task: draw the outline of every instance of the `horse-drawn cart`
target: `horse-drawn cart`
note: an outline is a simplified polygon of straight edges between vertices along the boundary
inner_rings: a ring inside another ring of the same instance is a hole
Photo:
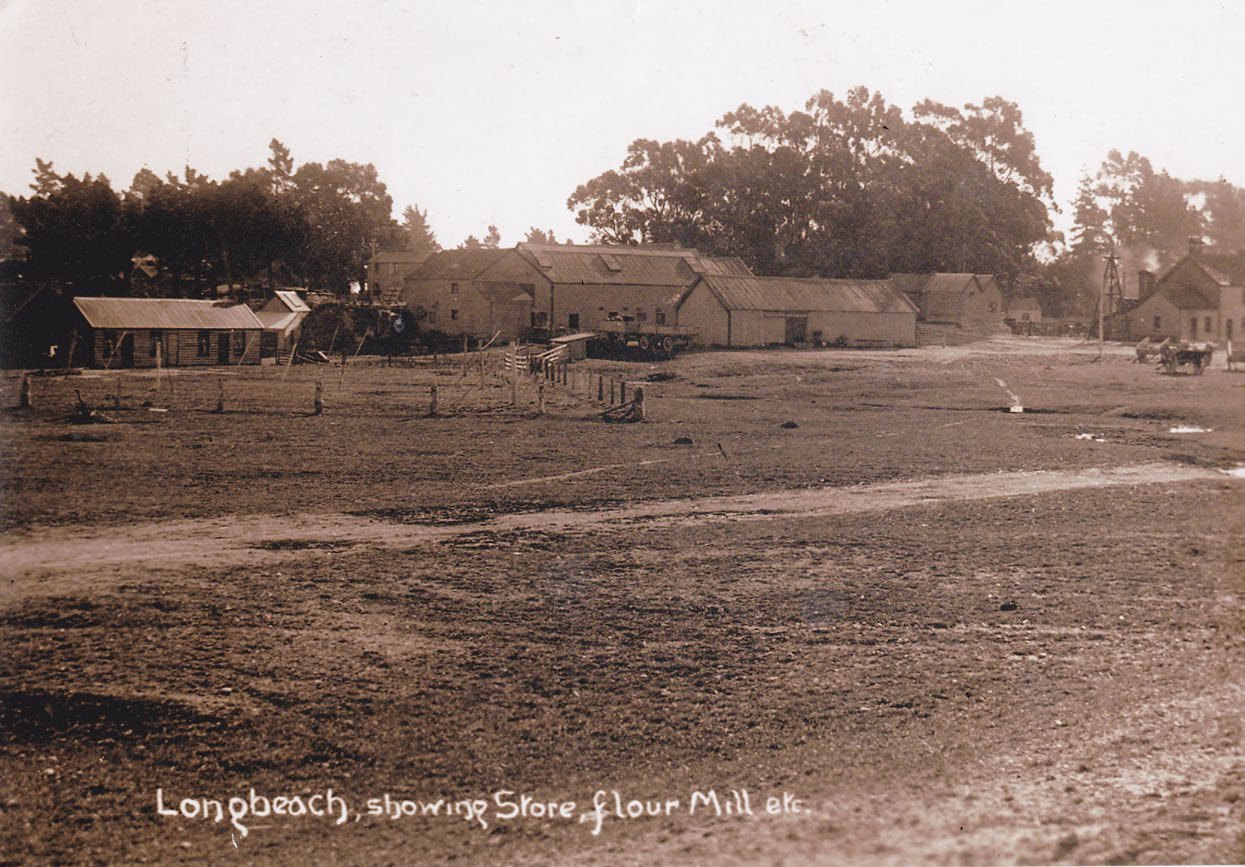
[[[1199,375],[1210,365],[1214,350],[1213,344],[1188,342],[1173,342],[1163,347],[1160,353],[1160,363],[1164,372],[1168,374],[1176,374],[1181,367],[1191,367],[1194,374]]]

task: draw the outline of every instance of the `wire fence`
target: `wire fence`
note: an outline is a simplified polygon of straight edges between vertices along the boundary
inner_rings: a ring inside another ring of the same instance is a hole
[[[444,416],[477,413],[550,414],[582,414],[635,405],[637,388],[642,393],[642,384],[582,360],[571,363],[564,353],[533,352],[511,349],[404,358],[362,357],[327,364],[267,365],[233,365],[226,367],[25,372],[8,371],[0,375],[0,398],[8,409],[26,411],[38,416],[96,416],[104,420],[136,412],[277,415],[378,416]]]

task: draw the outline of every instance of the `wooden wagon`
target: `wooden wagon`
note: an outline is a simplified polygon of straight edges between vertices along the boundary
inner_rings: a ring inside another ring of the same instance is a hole
[[[1176,374],[1181,367],[1191,367],[1194,374],[1199,375],[1210,365],[1214,350],[1213,344],[1180,342],[1169,344],[1162,349],[1160,356],[1161,364],[1164,372],[1170,374]]]

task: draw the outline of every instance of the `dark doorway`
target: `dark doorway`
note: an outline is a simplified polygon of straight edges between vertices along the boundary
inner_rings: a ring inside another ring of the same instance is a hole
[[[134,365],[134,339],[132,334],[127,333],[121,337],[120,346],[120,366],[123,368],[132,368]]]
[[[807,317],[786,317],[785,322],[785,344],[791,344],[804,343],[807,339]]]
[[[570,313],[568,316],[568,330],[574,333],[578,333],[580,326],[580,317],[578,313]]]
[[[217,357],[219,365],[229,365],[230,335],[228,332],[223,332],[218,335]]]

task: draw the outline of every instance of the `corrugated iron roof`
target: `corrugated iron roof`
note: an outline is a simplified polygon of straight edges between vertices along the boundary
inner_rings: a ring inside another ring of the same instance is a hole
[[[74,303],[92,327],[110,329],[259,329],[263,327],[261,322],[246,305],[187,299],[145,298],[78,297]]]
[[[724,307],[731,310],[810,312],[814,311],[835,312],[915,313],[917,308],[888,280],[858,280],[848,279],[741,277],[706,275],[701,279]]]
[[[305,313],[310,312],[310,308],[299,296],[294,290],[275,290],[274,295],[278,299],[291,311]]]
[[[373,265],[395,263],[419,264],[429,258],[427,254],[418,253],[410,251],[383,251],[374,254],[369,263]]]
[[[431,256],[406,276],[406,280],[435,279],[455,279],[470,280],[495,264],[503,257],[514,252],[510,250],[488,249],[470,250],[455,250],[442,251]]]
[[[650,286],[690,287],[701,274],[752,275],[750,269],[738,257],[708,257],[691,248],[660,246],[588,245],[549,245],[522,242],[515,249],[555,284],[608,284]]]
[[[284,332],[304,318],[304,314],[290,311],[285,312],[261,310],[255,313],[265,330]]]

